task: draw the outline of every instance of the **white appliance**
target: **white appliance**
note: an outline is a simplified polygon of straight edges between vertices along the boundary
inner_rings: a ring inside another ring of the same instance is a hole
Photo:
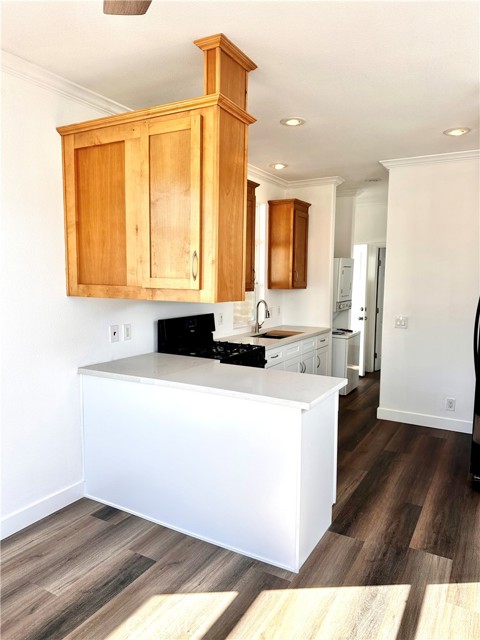
[[[351,258],[334,258],[334,280],[333,293],[334,297],[333,304],[333,308],[335,312],[351,309],[352,303],[352,292],[353,274],[354,260]]]
[[[346,386],[338,392],[342,395],[346,395],[356,388],[357,388],[359,379],[359,362],[360,340],[360,331],[337,330],[332,331],[332,376],[336,377],[347,378],[348,382]]]

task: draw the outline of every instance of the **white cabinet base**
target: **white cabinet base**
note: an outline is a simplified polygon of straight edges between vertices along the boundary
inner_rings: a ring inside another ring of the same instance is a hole
[[[336,451],[338,396],[335,392],[307,412],[298,408],[206,393],[92,376],[82,376],[86,493],[91,498],[234,551],[297,573],[330,524],[336,486]]]
[[[348,385],[339,391],[340,395],[346,395],[358,387],[359,381],[359,363],[360,335],[359,331],[354,333],[342,336],[333,336],[332,345],[333,343],[332,356],[332,375],[336,377],[348,378]]]

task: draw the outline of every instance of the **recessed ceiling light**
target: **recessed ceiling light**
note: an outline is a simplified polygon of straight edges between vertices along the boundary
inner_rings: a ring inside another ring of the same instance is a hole
[[[294,126],[292,127],[303,125],[305,122],[305,120],[301,118],[297,117],[290,117],[283,119],[279,122],[283,125],[288,126]]]
[[[283,163],[275,163],[270,165],[273,168],[277,170],[281,170],[289,166]]]
[[[382,181],[382,179],[380,178],[368,178],[364,180],[366,181],[365,182],[373,183]]]
[[[460,127],[456,128],[452,128],[444,131],[442,132],[446,135],[453,136],[461,136],[466,134],[469,133],[471,129],[466,127]]]

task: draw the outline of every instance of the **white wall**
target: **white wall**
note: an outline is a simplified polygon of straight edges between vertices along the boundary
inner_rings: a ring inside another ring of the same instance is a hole
[[[336,197],[335,229],[334,244],[334,258],[351,258],[353,255],[353,239],[355,218],[356,190],[352,192],[337,192]]]
[[[381,244],[386,242],[387,220],[388,182],[386,181],[381,183],[369,186],[361,191],[357,196],[355,200],[355,216],[353,236],[353,240],[354,244]]]
[[[309,211],[308,275],[307,289],[285,291],[283,298],[283,319],[286,324],[303,324],[311,326],[321,326],[330,327],[332,320],[332,293],[335,222],[336,187],[344,180],[335,177],[311,181],[310,184],[289,185],[286,197],[299,199],[311,203]]]
[[[248,178],[259,184],[256,190],[256,198],[257,212],[263,205],[266,214],[258,220],[256,239],[257,247],[257,259],[255,267],[259,284],[256,288],[256,300],[265,299],[271,312],[271,318],[265,321],[262,328],[283,324],[283,291],[267,289],[267,266],[268,218],[268,200],[284,199],[286,195],[285,180],[275,178],[254,167],[249,166]],[[264,317],[263,307],[260,312],[260,322]]]
[[[479,156],[479,151],[386,162],[390,170],[388,208],[387,250],[381,388],[378,417],[410,423],[467,432],[472,429],[474,376],[472,351],[474,314],[480,287],[479,266]],[[395,315],[408,315],[408,330],[394,329]],[[456,412],[448,412],[445,408],[445,397],[456,397]]]
[[[61,153],[61,142],[56,126],[99,117],[120,109],[97,96],[93,96],[34,67],[8,56],[8,70],[2,58],[2,188],[1,281],[3,306],[1,340],[2,448],[2,535],[6,536],[80,497],[83,490],[78,366],[151,351],[156,347],[154,321],[159,318],[221,310],[224,315],[223,333],[232,333],[232,304],[202,305],[66,297],[65,276]],[[108,343],[108,325],[131,323],[133,336],[130,342]]]

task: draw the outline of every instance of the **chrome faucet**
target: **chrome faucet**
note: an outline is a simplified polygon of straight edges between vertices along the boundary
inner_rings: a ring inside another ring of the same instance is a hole
[[[270,312],[267,303],[264,299],[260,299],[256,306],[256,316],[255,329],[255,333],[258,333],[266,319],[270,318]],[[259,307],[262,302],[265,306],[265,317],[263,322],[259,324],[258,317],[259,311]]]

